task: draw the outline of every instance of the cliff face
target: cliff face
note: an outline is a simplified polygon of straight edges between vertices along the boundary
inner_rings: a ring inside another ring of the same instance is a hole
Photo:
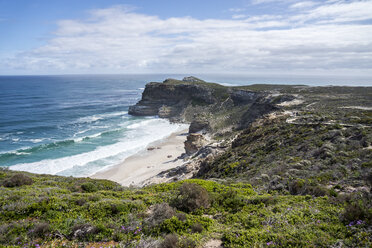
[[[267,93],[241,89],[234,87],[227,87],[212,83],[208,83],[193,77],[188,77],[181,80],[168,79],[161,83],[152,82],[147,84],[140,101],[136,105],[129,107],[129,114],[137,116],[146,116],[157,115],[162,118],[169,118],[175,121],[191,122],[193,132],[203,129],[207,129],[212,132],[221,129],[236,127],[244,127],[260,116],[276,109],[272,99]],[[199,123],[201,118],[206,120],[204,126]]]
[[[216,103],[217,99],[213,97],[211,89],[197,84],[173,84],[171,80],[167,80],[162,83],[154,83],[154,82],[147,84],[142,96],[141,101],[135,105],[129,108],[129,114],[139,116],[158,115],[162,117],[172,117],[180,115],[183,109],[192,102],[197,102],[200,104],[208,105]]]

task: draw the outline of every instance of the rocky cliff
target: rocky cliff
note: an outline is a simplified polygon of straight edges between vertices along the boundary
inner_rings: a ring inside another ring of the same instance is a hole
[[[172,117],[179,116],[187,105],[192,102],[196,102],[207,105],[216,103],[217,99],[213,97],[211,89],[197,84],[176,84],[177,81],[168,79],[162,83],[156,83],[154,82],[147,84],[142,96],[141,101],[135,105],[129,108],[129,114],[139,116],[158,115],[161,117]]]
[[[245,127],[257,118],[276,109],[277,98],[267,93],[243,89],[236,87],[226,87],[218,84],[208,83],[194,77],[187,77],[182,80],[168,79],[161,83],[152,82],[147,84],[143,93],[142,98],[137,104],[129,108],[129,114],[139,116],[146,116],[157,115],[162,118],[168,118],[173,121],[187,122],[191,123],[190,132],[196,132],[202,130],[207,130],[213,133],[239,128]]]

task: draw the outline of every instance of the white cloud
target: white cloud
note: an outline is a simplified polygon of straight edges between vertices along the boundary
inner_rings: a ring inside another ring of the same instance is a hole
[[[371,72],[372,64],[372,24],[359,24],[355,21],[368,19],[372,1],[357,1],[345,3],[339,1],[334,3],[328,3],[290,16],[276,15],[241,16],[236,19],[227,20],[209,19],[204,20],[188,17],[177,17],[165,19],[135,12],[118,6],[91,11],[89,19],[79,20],[60,20],[54,37],[46,45],[30,51],[25,51],[12,58],[1,59],[0,67],[18,69],[22,71],[37,73],[130,73],[153,72],[251,72],[263,70],[280,71],[354,70]],[[345,21],[353,23],[340,23]]]
[[[372,20],[372,0],[366,1],[347,1],[349,2],[342,1],[335,1],[329,2],[316,8],[295,17],[297,20],[304,21],[318,21],[324,23],[350,22],[355,21]]]
[[[291,5],[290,8],[295,9],[300,9],[309,8],[314,6],[318,4],[317,2],[309,1],[304,1],[302,2],[298,2]]]
[[[245,8],[230,8],[229,11],[232,12],[242,12],[246,10]]]

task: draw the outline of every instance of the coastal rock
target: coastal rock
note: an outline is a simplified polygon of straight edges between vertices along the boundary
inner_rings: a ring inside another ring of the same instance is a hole
[[[153,177],[143,182],[143,185],[150,185],[155,183],[159,183],[170,182],[188,179],[195,177],[198,172],[203,165],[211,163],[214,159],[225,151],[225,149],[221,149],[218,143],[215,143],[210,145],[204,146],[195,153],[190,157],[185,156],[185,162],[180,166],[164,171]],[[177,158],[181,160],[181,157]]]
[[[231,90],[230,96],[235,106],[249,104],[249,103],[253,103],[258,97],[259,95],[255,92],[244,90],[233,90],[232,92]]]
[[[206,105],[212,104],[217,101],[213,96],[211,88],[196,84],[192,84],[172,79],[168,79],[161,83],[152,82],[146,85],[145,89],[142,95],[142,99],[135,105],[129,107],[128,113],[135,116],[158,115],[165,118],[177,116],[181,114],[182,112],[190,103],[195,102]]]
[[[142,105],[138,105],[130,106],[128,112],[129,114],[139,116],[153,116],[158,114],[158,110],[157,106],[153,106],[150,104],[142,103]]]
[[[208,130],[210,127],[209,122],[206,118],[200,117],[196,117],[191,123],[189,129],[189,133],[195,133],[204,130]]]
[[[163,106],[159,108],[158,112],[158,116],[161,118],[168,118],[173,116],[177,114],[178,110],[179,109],[173,108],[175,107],[167,106],[163,105]]]
[[[77,225],[73,227],[73,232],[71,235],[72,237],[76,239],[80,239],[86,237],[87,235],[91,235],[97,233],[98,229],[94,226],[89,224],[80,224],[82,225]]]
[[[273,103],[271,98],[261,97],[259,97],[255,99],[255,100],[251,105],[249,109],[244,113],[243,114],[241,118],[240,123],[239,129],[243,129],[246,128],[257,119],[268,113],[278,110],[279,108],[274,105],[276,104]]]
[[[212,133],[221,132],[221,130],[243,129],[249,126],[252,122],[266,114],[279,109],[278,103],[283,99],[288,99],[279,94],[273,94],[263,91],[253,91],[248,89],[233,87],[229,87],[213,83],[209,83],[194,77],[185,77],[183,80],[167,79],[161,83],[153,82],[147,84],[142,94],[142,99],[135,105],[129,107],[128,114],[136,116],[154,116],[158,115],[161,118],[166,118],[173,122],[186,122],[191,123],[189,133],[204,131]]]
[[[192,133],[187,136],[187,139],[184,144],[185,144],[185,150],[187,155],[190,155],[195,153],[206,144],[206,140],[204,139],[203,135],[195,133]]]

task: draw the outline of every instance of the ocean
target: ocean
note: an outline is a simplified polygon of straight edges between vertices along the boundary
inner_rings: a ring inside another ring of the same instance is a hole
[[[71,176],[88,176],[117,164],[126,158],[144,149],[148,144],[165,138],[174,132],[187,128],[185,124],[171,124],[166,120],[155,117],[135,117],[128,115],[128,107],[140,100],[145,84],[151,81],[161,81],[170,77],[180,79],[185,75],[172,75],[157,74],[153,75],[104,75],[36,76],[0,76],[0,166],[16,170],[27,171],[35,173]],[[278,83],[324,85],[330,84],[353,85],[345,81],[333,81],[328,79],[310,78],[293,78],[248,77],[212,75],[198,75],[203,79],[228,85],[250,84],[257,83]],[[369,86],[368,81],[360,81],[359,85]]]
[[[186,128],[186,125],[172,124],[166,120],[155,117],[135,117],[128,115],[128,107],[139,101],[146,83],[155,80],[163,81],[165,76],[152,75],[132,76],[106,75],[104,76],[22,76],[0,77],[0,166],[16,170],[45,174],[52,174],[68,176],[89,176],[99,171],[119,163],[127,157],[144,149],[149,143],[163,139],[176,131]]]

